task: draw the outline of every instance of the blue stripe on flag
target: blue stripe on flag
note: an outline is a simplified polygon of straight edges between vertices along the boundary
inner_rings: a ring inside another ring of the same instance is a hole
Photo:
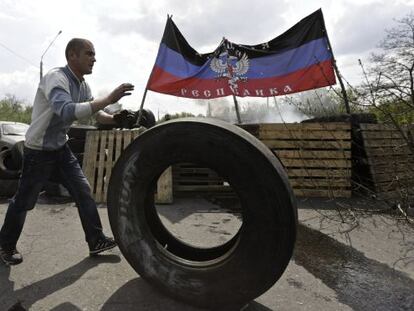
[[[244,77],[254,79],[267,78],[285,75],[332,58],[331,54],[327,48],[326,38],[321,38],[309,42],[295,49],[289,50],[282,53],[257,58],[249,59],[249,70]],[[192,77],[200,79],[213,79],[217,77],[217,73],[211,70],[210,65],[210,61],[208,61],[202,66],[197,66],[190,63],[185,60],[182,55],[171,49],[162,43],[160,47],[156,62],[159,67],[171,74],[178,77],[185,78]]]

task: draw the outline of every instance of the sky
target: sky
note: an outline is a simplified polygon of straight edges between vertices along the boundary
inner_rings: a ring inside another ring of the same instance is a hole
[[[43,72],[66,64],[64,50],[68,41],[74,37],[86,38],[92,41],[95,47],[97,61],[92,74],[85,77],[91,87],[95,97],[103,96],[123,82],[129,82],[135,85],[135,90],[131,96],[123,98],[120,102],[124,108],[137,110],[140,105],[146,84],[154,63],[168,14],[173,15],[173,20],[193,48],[201,53],[212,52],[224,37],[234,42],[250,45],[266,42],[276,37],[316,10],[322,8],[328,33],[339,70],[346,80],[355,86],[363,80],[358,60],[368,63],[370,53],[375,52],[385,34],[384,30],[395,26],[395,19],[399,19],[414,11],[414,0],[337,0],[327,1],[257,0],[253,1],[219,0],[122,0],[75,0],[67,1],[45,0],[28,1],[18,0],[0,0],[0,81],[0,99],[9,93],[31,106],[39,80],[40,62],[43,52]],[[144,107],[153,110],[155,117],[184,111],[196,114],[206,114],[207,101],[198,101],[159,94],[148,91]],[[242,98],[240,103],[266,103],[266,98]],[[212,101],[211,105],[220,104],[220,99],[216,104]]]

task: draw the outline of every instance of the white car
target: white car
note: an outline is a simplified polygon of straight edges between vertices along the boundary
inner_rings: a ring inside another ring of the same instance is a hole
[[[24,123],[16,122],[4,121],[0,121],[0,152],[7,149],[11,149],[17,142],[24,141],[26,132],[30,125]]]

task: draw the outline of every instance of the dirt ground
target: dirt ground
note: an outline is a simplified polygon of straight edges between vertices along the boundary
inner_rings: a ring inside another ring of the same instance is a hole
[[[414,305],[414,229],[403,220],[384,213],[373,213],[366,208],[376,209],[376,203],[357,199],[339,200],[316,199],[312,200],[299,200],[299,218],[298,237],[294,256],[282,277],[272,288],[249,304],[244,310],[412,310]],[[21,265],[9,267],[0,263],[0,310],[9,310],[14,306],[21,306],[21,310],[133,310],[194,311],[198,309],[167,298],[151,287],[132,269],[117,248],[97,258],[89,258],[76,208],[72,202],[62,202],[41,197],[35,209],[28,214],[27,221],[18,247],[25,259]],[[196,245],[214,245],[231,237],[241,225],[237,213],[227,211],[210,202],[199,200],[188,201],[176,200],[174,204],[159,206],[158,211],[166,226],[181,239]],[[110,229],[105,206],[99,209],[105,230],[110,235]],[[7,207],[7,200],[1,200],[0,205],[0,222],[2,224]]]

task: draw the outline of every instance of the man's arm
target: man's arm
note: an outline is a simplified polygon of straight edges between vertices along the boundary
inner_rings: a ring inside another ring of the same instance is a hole
[[[64,75],[57,72],[52,75],[48,75],[45,91],[55,113],[61,117],[66,122],[72,122],[76,119],[80,119],[89,117],[94,113],[106,107],[107,106],[116,102],[121,98],[125,96],[131,95],[131,91],[135,88],[131,83],[123,83],[115,89],[108,95],[102,98],[96,99],[89,102],[85,102],[77,103],[73,102],[69,90],[67,79]],[[102,117],[108,121],[108,118]]]
[[[95,117],[96,121],[100,124],[107,125],[111,125],[116,124],[115,119],[114,121],[113,115],[109,114],[102,110],[101,110],[97,112]]]

